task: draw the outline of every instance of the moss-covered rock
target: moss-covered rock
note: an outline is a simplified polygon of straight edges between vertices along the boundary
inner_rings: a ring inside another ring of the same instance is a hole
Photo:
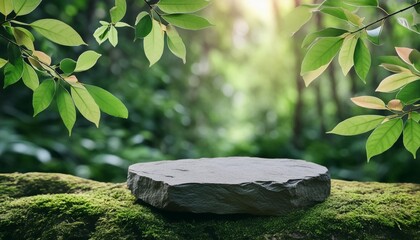
[[[26,174],[0,174],[0,239],[420,239],[420,184],[393,184],[352,182],[333,180],[331,196],[324,202],[311,208],[295,212],[284,217],[260,217],[245,215],[231,215],[227,216],[168,213],[159,211],[136,201],[124,184],[101,183],[61,174],[30,173]]]

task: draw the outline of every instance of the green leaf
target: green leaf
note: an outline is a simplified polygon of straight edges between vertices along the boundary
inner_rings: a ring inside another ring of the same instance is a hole
[[[383,110],[387,109],[384,102],[380,99],[376,97],[368,96],[361,96],[357,97],[351,98],[351,101],[355,104],[361,107],[370,109]]]
[[[23,72],[23,60],[21,64],[13,65],[10,62],[5,65],[4,70],[4,88],[5,88],[17,82],[21,79]]]
[[[127,23],[123,22],[118,22],[116,23],[115,24],[116,29],[117,28],[126,27],[133,27]]]
[[[382,153],[391,148],[398,139],[402,132],[403,128],[403,123],[402,119],[398,118],[397,119],[393,119],[386,122],[378,126],[371,134],[367,140],[366,147],[368,161],[374,156],[378,155]]]
[[[17,16],[25,15],[30,13],[36,9],[41,2],[43,0],[14,0],[14,10]]]
[[[93,98],[83,85],[79,83],[72,85],[71,86],[71,95],[74,102],[76,106],[79,111],[85,118],[93,123],[98,127],[99,126],[100,116],[100,110],[97,104]]]
[[[381,41],[380,42],[380,37],[383,29],[383,25],[384,23],[382,22],[381,26],[378,27],[370,30],[366,30],[367,36],[368,36],[368,40],[374,44],[379,45],[380,45]]]
[[[417,122],[420,122],[420,113],[416,112],[411,112],[409,116],[410,118]]]
[[[40,84],[38,88],[36,88],[33,94],[33,102],[34,116],[35,116],[46,109],[50,104],[52,101],[55,94],[56,88],[56,84],[54,80],[52,79],[47,79]]]
[[[343,42],[341,49],[339,53],[339,64],[341,67],[344,76],[346,76],[354,64],[354,55],[358,38],[353,34],[349,34],[351,35],[346,36]]]
[[[157,5],[163,12],[171,14],[180,13],[190,13],[198,11],[204,8],[209,5],[210,2],[206,0],[175,0],[177,1],[171,0],[160,0]]]
[[[34,45],[33,43],[34,39],[33,35],[27,30],[23,28],[19,27],[17,27],[13,29],[13,33],[17,44],[20,46],[24,46],[28,49],[32,51],[34,51],[35,50]]]
[[[57,96],[56,98],[58,110],[61,118],[64,124],[68,130],[69,131],[69,135],[71,135],[72,129],[75,123],[76,119],[76,112],[74,103],[71,96],[70,95],[67,90],[62,87],[59,87],[57,91]]]
[[[418,149],[420,146],[420,124],[414,120],[410,118],[406,121],[406,125],[403,132],[403,142],[406,149],[413,154],[413,157],[416,158],[416,153]]]
[[[0,3],[0,13],[1,13],[5,16],[6,16],[12,12],[13,10],[13,1],[15,0],[1,0]]]
[[[323,66],[331,62],[331,61],[337,53],[341,47],[343,42],[343,38],[337,37],[327,37],[321,39],[311,46],[311,47],[306,54],[303,60],[301,70],[301,74],[307,73],[314,70],[318,69]]]
[[[409,84],[402,88],[396,96],[396,98],[401,100],[401,101],[407,105],[412,104],[420,100],[420,81],[416,81],[414,82]]]
[[[25,85],[29,88],[34,91],[38,88],[39,84],[39,79],[37,74],[33,68],[29,64],[25,63],[24,64],[22,78],[23,81]]]
[[[325,71],[331,62],[330,60],[330,62],[324,65],[315,70],[307,72],[302,75],[303,80],[304,80],[306,88],[308,86],[317,78]]]
[[[363,21],[363,18],[361,18],[352,12],[346,9],[340,8],[342,7],[325,7],[320,10],[323,13],[333,16],[337,18],[348,22],[356,26],[361,26]]]
[[[393,56],[380,56],[378,59],[380,60],[378,61],[384,64],[388,64],[400,66],[404,68],[408,68],[408,65],[402,61],[399,57]]]
[[[0,68],[2,68],[6,65],[8,61],[2,58],[0,58]]]
[[[65,23],[61,21],[54,19],[42,19],[34,22],[29,25],[40,34],[51,41],[61,45],[68,46],[77,46],[81,45],[86,44],[78,33],[71,27]]]
[[[310,46],[312,43],[320,38],[325,37],[337,37],[347,33],[347,31],[343,29],[333,28],[327,28],[320,31],[309,34],[306,36],[302,43],[302,48],[306,48]]]
[[[376,90],[378,92],[391,92],[397,90],[406,85],[419,79],[420,79],[420,77],[413,74],[414,73],[408,72],[403,72],[395,74],[394,74],[382,80]]]
[[[186,60],[186,48],[184,43],[182,39],[179,35],[175,28],[168,25],[166,31],[166,33],[168,37],[167,44],[171,52],[176,56],[182,59],[184,64],[185,64]]]
[[[391,72],[397,73],[404,72],[410,72],[410,70],[406,68],[402,67],[398,65],[384,63],[379,65],[381,67],[382,67],[387,70]]]
[[[111,19],[112,23],[116,23],[118,22],[125,16],[127,8],[125,0],[115,0],[115,6],[112,8],[110,10]]]
[[[135,25],[135,34],[136,38],[143,38],[145,37],[151,32],[152,28],[152,19],[148,13],[144,11],[142,12],[140,12],[136,18]]]
[[[354,67],[356,72],[360,79],[364,82],[366,82],[367,75],[369,71],[371,64],[371,55],[368,48],[367,48],[362,39],[359,38],[355,49],[354,58]]]
[[[415,68],[416,70],[420,72],[420,52],[418,50],[414,49],[413,50],[410,54],[409,57],[409,59]]]
[[[109,92],[103,89],[96,86],[88,85],[84,85],[102,111],[112,116],[123,118],[128,118],[128,111],[124,104],[117,98]]]
[[[402,17],[398,17],[397,20],[400,25],[409,30],[418,34],[420,34],[420,32],[409,23],[408,20]]]
[[[108,36],[109,40],[109,41],[113,47],[117,47],[116,46],[118,43],[118,33],[117,29],[113,26],[110,26],[109,37]]]
[[[163,15],[162,18],[169,23],[180,28],[186,29],[189,30],[198,30],[206,28],[212,26],[212,24],[206,19],[196,15],[186,14],[174,14],[170,15]]]
[[[311,19],[312,15],[312,10],[310,7],[301,5],[295,8],[289,13],[288,12],[287,16],[284,18],[287,19],[287,23],[284,27],[287,34],[291,36],[295,34],[301,27]]]
[[[151,66],[158,61],[161,57],[163,53],[164,47],[164,33],[159,22],[155,20],[153,20],[153,24],[152,31],[145,37],[144,42],[144,48],[145,54],[150,63],[150,67]]]
[[[89,50],[84,52],[83,52],[79,57],[76,63],[76,68],[75,66],[74,72],[80,72],[85,71],[91,68],[95,65],[97,61],[101,56],[102,55],[95,52],[96,51]]]
[[[64,58],[60,63],[60,69],[66,74],[70,74],[74,72],[76,68],[76,61],[73,61],[75,60],[68,58]]]
[[[378,4],[378,0],[343,0],[343,3],[346,4],[351,5],[357,7],[377,7],[379,3]]]
[[[102,26],[95,30],[95,31],[93,35],[95,39],[98,43],[99,44],[101,44],[108,39],[109,31],[109,26]]]
[[[359,115],[361,116],[357,116],[349,118],[339,123],[334,129],[327,133],[331,133],[339,135],[348,136],[356,135],[364,133],[370,131],[378,126],[385,118],[384,116],[376,115]]]
[[[9,43],[7,47],[8,58],[9,63],[10,63],[13,65],[20,65],[21,62],[23,62],[22,55],[21,51],[19,47],[11,43]],[[23,67],[23,64],[22,65]]]

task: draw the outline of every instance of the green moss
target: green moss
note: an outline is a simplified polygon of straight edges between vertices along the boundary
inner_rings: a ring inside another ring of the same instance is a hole
[[[420,239],[420,184],[392,184],[351,182],[332,180],[332,194],[325,202],[308,209],[301,210],[282,217],[260,217],[245,215],[231,215],[225,216],[206,214],[185,214],[161,212],[136,201],[124,184],[101,183],[61,174],[27,173],[29,174],[0,174],[0,239]]]

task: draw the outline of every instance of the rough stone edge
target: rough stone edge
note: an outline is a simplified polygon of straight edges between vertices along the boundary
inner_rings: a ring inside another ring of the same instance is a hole
[[[0,174],[0,239],[15,239],[20,236],[29,239],[52,239],[72,237],[82,239],[134,239],[138,238],[151,239],[420,239],[420,184],[396,184],[352,182],[333,180],[331,196],[324,202],[310,209],[296,212],[284,217],[254,217],[238,215],[220,217],[216,215],[190,215],[168,214],[155,211],[144,205],[136,203],[134,198],[124,184],[99,183],[67,175],[36,173],[27,174]],[[69,193],[63,193],[62,185],[68,185]],[[32,186],[39,189],[35,191],[26,191]],[[52,187],[38,188],[48,183]],[[59,188],[54,188],[57,182]]]

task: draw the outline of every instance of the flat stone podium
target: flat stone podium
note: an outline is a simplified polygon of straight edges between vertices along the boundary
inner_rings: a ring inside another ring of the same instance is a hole
[[[243,157],[228,157],[226,158],[207,158],[152,162],[135,164],[130,166],[128,172],[128,187],[137,198],[157,208],[170,211],[181,212],[227,214],[234,214],[241,213],[259,215],[283,215],[296,209],[310,206],[323,201],[329,196],[331,184],[328,169],[317,164],[301,160],[285,159],[270,159]]]

